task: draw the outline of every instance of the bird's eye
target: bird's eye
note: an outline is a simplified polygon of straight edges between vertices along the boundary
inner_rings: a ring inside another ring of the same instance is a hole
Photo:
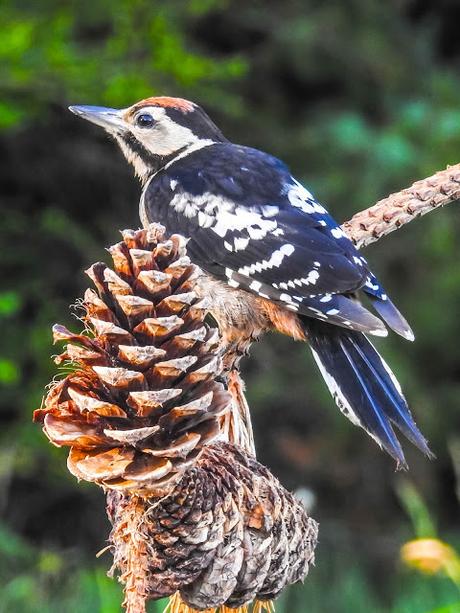
[[[144,113],[137,116],[136,121],[136,123],[139,127],[144,128],[150,128],[154,126],[155,121],[151,114]]]

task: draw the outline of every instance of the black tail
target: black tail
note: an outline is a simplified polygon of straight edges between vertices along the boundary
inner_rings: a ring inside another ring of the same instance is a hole
[[[397,462],[399,466],[407,467],[403,451],[392,426],[396,426],[409,440],[428,456],[433,457],[426,440],[416,426],[396,378],[364,334],[348,330],[306,318],[303,321],[314,357],[329,389],[341,411],[355,424],[366,430]]]

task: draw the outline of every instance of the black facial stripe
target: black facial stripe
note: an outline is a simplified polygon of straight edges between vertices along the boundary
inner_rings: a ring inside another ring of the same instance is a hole
[[[134,153],[138,155],[146,166],[153,172],[155,172],[163,167],[183,151],[186,148],[184,147],[168,155],[156,155],[147,150],[143,144],[130,132],[124,132],[121,137],[125,143]]]

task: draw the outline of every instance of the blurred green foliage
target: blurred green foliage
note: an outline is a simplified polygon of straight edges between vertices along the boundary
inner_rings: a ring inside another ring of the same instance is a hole
[[[410,182],[460,160],[460,45],[455,25],[460,17],[458,2],[423,0],[278,1],[208,0],[102,0],[98,2],[46,0],[3,0],[0,6],[0,152],[2,279],[0,294],[0,514],[0,611],[118,611],[120,596],[119,586],[105,578],[106,556],[96,565],[94,555],[104,544],[109,529],[102,494],[94,487],[77,483],[66,473],[64,452],[51,447],[29,419],[53,373],[50,325],[56,321],[77,327],[68,307],[88,284],[81,272],[92,262],[106,257],[103,247],[117,240],[117,229],[138,226],[138,187],[116,149],[103,134],[66,113],[66,104],[82,103],[124,106],[151,94],[179,95],[201,103],[232,140],[264,149],[283,158],[340,220]],[[304,347],[275,336],[260,343],[244,366],[260,456],[290,488],[309,487],[317,502],[312,514],[322,523],[318,564],[303,588],[296,588],[283,597],[278,611],[452,612],[459,593],[448,579],[411,574],[398,564],[400,546],[411,535],[397,494],[392,462],[336,411]],[[408,448],[413,483],[427,501],[437,523],[455,544],[460,540],[456,483],[460,468],[459,440],[460,352],[460,274],[459,217],[455,205],[408,226],[370,249],[366,255],[415,329],[418,341],[412,346],[393,336],[379,344],[403,384],[422,430],[430,439],[438,460],[431,464]],[[421,509],[405,504],[410,515]]]
[[[160,3],[155,6],[145,0],[119,0],[115,5],[112,1],[63,3],[58,0],[46,0],[42,2],[14,2],[6,0],[0,8],[0,21],[8,26],[3,30],[0,51],[0,74],[5,97],[0,108],[0,127],[8,127],[30,118],[32,113],[43,113],[50,102],[84,95],[115,106],[126,104],[128,97],[135,100],[151,95],[152,91],[170,87],[175,83],[188,88],[194,88],[205,79],[217,85],[243,73],[246,65],[237,55],[218,61],[204,54],[188,49],[184,37],[188,21],[222,4],[218,1],[182,3],[176,1]]]

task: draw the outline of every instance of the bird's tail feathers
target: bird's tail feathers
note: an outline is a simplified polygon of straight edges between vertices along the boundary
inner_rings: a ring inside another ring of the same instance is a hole
[[[398,334],[407,340],[412,341],[416,338],[408,322],[387,296],[384,300],[377,296],[368,295],[374,308],[390,328]]]
[[[305,318],[303,321],[313,355],[329,389],[341,411],[355,424],[366,430],[371,437],[396,460],[398,467],[407,467],[403,451],[394,431],[394,426],[427,456],[433,457],[425,439],[415,424],[398,382],[388,366],[363,333],[345,330],[325,323]]]

